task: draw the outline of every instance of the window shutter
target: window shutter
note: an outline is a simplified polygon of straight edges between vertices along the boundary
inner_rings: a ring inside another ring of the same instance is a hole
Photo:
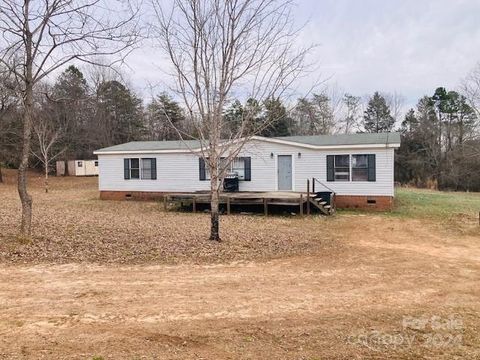
[[[205,162],[205,161],[201,156],[199,159],[199,180],[204,181],[202,180],[206,180]]]
[[[245,176],[244,180],[247,181],[251,181],[251,157],[244,157],[243,160],[244,160],[245,172]]]
[[[327,163],[326,161],[327,167],[327,181],[334,181],[334,155],[327,155],[326,160],[327,158]]]
[[[156,158],[152,158],[151,161],[151,179],[153,180],[157,180],[157,160]]]
[[[369,154],[368,157],[368,181],[376,181],[376,155],[374,154]]]
[[[130,159],[126,158],[125,160],[124,158],[124,179],[126,180],[130,179]]]

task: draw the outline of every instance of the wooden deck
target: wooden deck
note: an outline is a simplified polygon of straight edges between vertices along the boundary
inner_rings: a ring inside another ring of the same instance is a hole
[[[227,214],[230,214],[231,205],[263,205],[265,215],[268,215],[268,205],[291,206],[299,206],[299,214],[303,214],[304,210],[309,214],[310,212],[310,202],[308,198],[312,198],[316,195],[306,192],[226,192],[220,194],[220,204],[226,205]],[[210,204],[210,194],[207,192],[192,192],[190,193],[173,193],[165,196],[165,208],[167,208],[168,203],[172,202],[192,205],[193,212],[196,212],[196,206],[199,204]],[[306,210],[304,208],[306,204]]]

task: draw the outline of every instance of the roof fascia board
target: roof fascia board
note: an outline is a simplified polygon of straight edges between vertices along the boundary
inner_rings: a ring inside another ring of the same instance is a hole
[[[301,144],[293,142],[282,141],[281,144],[288,145],[301,148],[305,148],[315,150],[332,150],[355,149],[379,149],[392,148],[396,149],[400,147],[400,143],[380,144],[367,144],[345,145],[320,145],[318,146],[306,144]],[[104,151],[96,151],[92,154],[98,155],[139,154],[160,154],[183,153],[197,153],[201,152],[201,149],[179,149],[175,150],[174,149],[170,150],[126,150]]]
[[[302,143],[291,141],[272,138],[268,138],[259,136],[253,136],[251,140],[256,140],[287,145],[298,147],[308,148],[315,149],[325,149],[348,148],[368,148],[366,147],[373,148],[378,148],[391,147],[396,148],[400,147],[400,143],[388,143],[366,144],[361,144],[347,145],[343,144],[335,145],[315,145]]]

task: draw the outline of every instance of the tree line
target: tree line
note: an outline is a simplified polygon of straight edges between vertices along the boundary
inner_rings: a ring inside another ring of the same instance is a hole
[[[401,124],[402,144],[396,156],[396,180],[402,183],[409,183],[416,186],[455,190],[480,191],[480,146],[478,109],[475,101],[470,102],[466,96],[458,92],[440,87],[430,96],[425,96],[419,100],[415,109],[410,109]],[[472,84],[466,83],[467,88]]]
[[[339,97],[329,95],[327,90],[299,99],[291,106],[281,99],[272,97],[261,102],[251,98],[243,103],[237,99],[229,101],[223,112],[225,123],[221,136],[227,138],[236,132],[239,126],[250,126],[254,133],[268,137],[303,135],[323,135],[343,133],[401,131],[402,145],[396,156],[396,180],[401,183],[424,187],[447,189],[480,191],[480,148],[478,136],[479,119],[474,100],[459,92],[439,87],[432,95],[421,98],[415,109],[409,109],[402,120],[395,108],[402,99],[398,96],[375,92],[364,105],[362,97],[346,93]],[[198,138],[194,122],[180,103],[167,93],[161,93],[146,102],[127,85],[117,73],[98,67],[89,67],[87,77],[77,66],[69,65],[57,78],[53,84],[42,83],[42,91],[35,101],[35,119],[32,153],[34,165],[47,171],[52,171],[55,159],[91,159],[95,149],[131,141],[150,140],[174,140]],[[21,101],[17,98],[12,80],[4,75],[0,80],[0,165],[18,167],[21,143]]]

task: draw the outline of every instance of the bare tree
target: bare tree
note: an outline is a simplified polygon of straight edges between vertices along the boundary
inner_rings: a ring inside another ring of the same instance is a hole
[[[0,39],[0,62],[14,75],[22,94],[23,104],[23,130],[22,141],[23,145],[18,173],[18,190],[22,206],[21,234],[28,236],[31,234],[32,200],[27,188],[27,172],[29,156],[31,151],[31,136],[34,119],[34,94],[37,90],[37,84],[58,69],[71,61],[81,61],[93,64],[98,56],[123,55],[133,46],[138,35],[137,26],[135,21],[138,10],[129,2],[118,2],[114,5],[105,0],[17,0],[0,0],[0,31],[3,35]]]
[[[277,98],[286,92],[305,69],[305,56],[309,49],[298,49],[294,46],[298,33],[293,27],[291,15],[291,0],[173,0],[170,7],[160,0],[152,0],[156,16],[153,25],[157,33],[158,44],[166,51],[172,66],[175,83],[174,89],[180,96],[187,110],[187,116],[193,119],[201,146],[201,156],[208,167],[210,175],[211,221],[210,240],[219,240],[219,194],[224,177],[230,166],[250,137],[268,124],[253,126],[251,113],[246,112],[237,127],[226,138],[222,137],[229,125],[224,118],[224,108],[233,95],[242,94],[245,99],[255,99],[259,104],[268,99]]]
[[[472,141],[465,146],[470,147],[470,156],[473,157],[480,158],[480,147],[479,149],[478,144],[480,137],[480,121],[477,120],[480,119],[480,61],[467,76],[462,82],[460,90],[467,100],[468,103],[474,111],[476,115],[477,119],[472,129],[471,136]]]
[[[345,112],[343,117],[340,121],[341,131],[346,134],[348,134],[358,128],[360,117],[359,115],[361,106],[361,97],[355,96],[348,93],[345,93],[342,100],[345,107]]]
[[[65,134],[66,130],[57,123],[47,114],[41,114],[33,124],[33,130],[36,138],[35,145],[33,148],[32,153],[42,164],[44,168],[45,181],[44,185],[46,194],[49,190],[49,183],[48,179],[51,165],[52,162],[65,152],[67,146],[59,147],[58,144],[62,139]]]
[[[463,81],[461,87],[461,91],[467,99],[470,105],[475,111],[478,117],[480,118],[480,61]]]
[[[391,114],[395,121],[395,124],[399,124],[401,122],[404,110],[405,99],[404,96],[395,91],[392,93],[386,93],[382,94],[383,96],[386,100],[387,104],[391,111]]]

